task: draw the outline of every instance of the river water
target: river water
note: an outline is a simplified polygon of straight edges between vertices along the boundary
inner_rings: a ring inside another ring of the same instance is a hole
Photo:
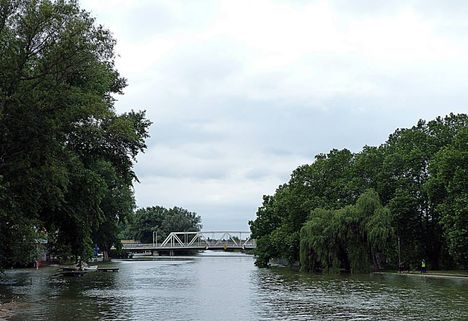
[[[260,269],[254,266],[254,257],[240,254],[225,254],[218,252],[207,252],[201,255],[192,257],[156,258],[149,260],[116,261],[111,264],[121,269],[116,273],[93,272],[79,278],[68,278],[56,275],[57,268],[45,268],[37,270],[8,270],[0,284],[0,301],[12,301],[18,302],[17,312],[8,320],[70,320],[74,321],[107,320],[316,320],[468,320],[468,280],[436,279],[411,276],[388,275],[332,276],[304,274],[283,269]]]

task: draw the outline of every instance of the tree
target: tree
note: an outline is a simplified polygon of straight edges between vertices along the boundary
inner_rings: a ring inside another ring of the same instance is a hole
[[[165,218],[168,212],[166,208],[159,206],[154,206],[152,207],[143,208],[137,210],[132,220],[133,224],[128,227],[133,238],[143,243],[151,243],[153,239],[153,232],[158,232],[158,238],[163,234],[162,225]]]
[[[114,49],[115,41],[108,30],[97,24],[90,14],[80,9],[76,1],[26,0],[2,0],[0,4],[0,172],[4,186],[8,186],[0,202],[5,202],[3,216],[23,222],[17,235],[24,239],[33,230],[47,230],[52,250],[64,256],[71,255],[87,258],[90,254],[95,241],[107,248],[115,234],[115,224],[128,213],[129,204],[133,202],[131,186],[136,177],[132,169],[137,154],[146,148],[145,141],[150,123],[143,112],[132,112],[117,116],[113,107],[115,94],[120,94],[127,83],[114,67]],[[120,196],[125,200],[118,205]],[[12,247],[8,244],[0,244],[8,248]]]
[[[401,241],[402,257],[414,267],[418,266],[421,258],[426,258],[432,268],[438,268],[443,264],[449,267],[451,259],[446,255],[446,246],[440,221],[440,213],[437,209],[437,203],[432,201],[428,194],[427,183],[430,178],[430,167],[435,155],[447,145],[451,143],[459,131],[468,126],[468,117],[463,114],[457,115],[451,114],[443,118],[439,117],[429,122],[420,120],[417,125],[409,129],[397,129],[383,146],[385,155],[382,170],[386,179],[383,200],[388,203],[394,219],[396,232]]]
[[[201,223],[201,217],[194,212],[189,211],[180,207],[174,207],[167,210],[167,215],[162,223],[163,237],[165,237],[171,232],[193,232],[200,231],[202,226]]]
[[[348,205],[340,209],[330,210],[317,208],[313,211],[309,219],[301,229],[300,250],[300,256],[302,269],[307,271],[314,270],[337,271],[344,270],[354,272],[368,272],[372,264],[376,270],[381,268],[382,258],[389,253],[389,248],[392,244],[394,239],[394,233],[388,209],[382,207],[377,193],[373,190],[367,190],[358,199],[355,205]]]
[[[272,196],[264,197],[263,205],[257,210],[257,218],[250,222],[252,236],[257,239],[257,262],[263,266],[272,258],[287,258],[291,263],[299,258],[305,270],[323,269],[327,270],[348,269],[352,271],[365,271],[371,264],[378,268],[385,262],[397,267],[396,242],[406,264],[415,268],[424,257],[431,268],[452,267],[454,260],[466,266],[466,192],[466,129],[468,125],[468,116],[464,114],[451,114],[428,122],[421,120],[412,128],[396,130],[385,143],[377,147],[365,146],[361,152],[354,154],[346,150],[332,150],[327,154],[318,154],[312,164],[303,165],[294,170],[288,183],[280,186]]]
[[[99,173],[105,180],[105,195],[100,205],[103,215],[98,228],[93,233],[93,243],[99,246],[103,253],[104,260],[108,260],[108,255],[113,245],[118,249],[122,247],[118,236],[120,231],[120,226],[131,214],[135,206],[135,203],[131,186],[127,184],[123,178],[118,175],[115,168],[109,162],[101,161],[95,164],[96,168],[95,171]]]
[[[158,240],[162,241],[172,232],[193,232],[200,231],[201,227],[201,217],[195,213],[179,207],[176,207],[169,209],[159,206],[154,206],[138,209],[135,213],[126,227],[127,231],[125,234],[133,237],[143,243],[149,243],[153,242],[153,233],[157,233]]]
[[[449,252],[459,264],[468,267],[468,128],[466,127],[461,129],[455,137],[452,143],[448,145],[437,153],[430,165],[429,170],[432,175],[427,183],[427,187],[431,200],[436,206],[437,211],[441,216],[441,224],[448,247]]]
[[[258,265],[265,266],[270,258],[280,258],[288,260],[292,264],[299,260],[300,231],[310,212],[317,208],[336,209],[355,200],[355,192],[347,188],[348,184],[353,155],[349,150],[334,150],[325,155],[317,155],[314,164],[300,166],[292,172],[290,181],[277,189],[274,196],[264,196],[263,206],[258,209],[256,220],[249,222],[252,232],[252,237],[258,240],[256,251]]]

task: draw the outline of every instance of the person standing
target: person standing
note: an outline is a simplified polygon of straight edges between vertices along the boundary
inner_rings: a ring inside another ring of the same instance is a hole
[[[426,273],[427,269],[426,271],[426,263],[424,259],[422,259],[421,264],[421,273]]]

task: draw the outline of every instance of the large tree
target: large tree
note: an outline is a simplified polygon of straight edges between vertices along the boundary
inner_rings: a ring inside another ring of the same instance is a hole
[[[331,150],[327,155],[319,154],[312,164],[302,165],[293,171],[289,182],[280,186],[273,196],[264,196],[264,202],[257,212],[257,218],[250,222],[253,237],[257,239],[257,262],[264,266],[270,258],[286,258],[292,263],[298,260],[300,252],[305,269],[314,269],[319,265],[324,269],[344,268],[356,271],[368,269],[367,260],[376,266],[381,266],[379,256],[385,255],[387,263],[395,267],[398,263],[395,249],[399,248],[401,260],[415,268],[424,257],[432,268],[451,267],[456,263],[467,265],[467,215],[466,134],[468,119],[467,114],[451,115],[440,117],[428,122],[420,120],[413,128],[398,129],[390,135],[387,141],[378,147],[365,146],[362,151],[354,154],[346,150]],[[370,195],[367,189],[373,189],[374,195],[363,199],[378,199],[382,204],[381,209],[368,214],[366,219],[359,219],[358,198]],[[365,263],[361,267],[354,265],[357,256]],[[357,215],[358,224],[354,224]]]
[[[338,150],[334,149],[327,154],[317,155],[314,164],[300,166],[292,172],[290,181],[286,184],[281,185],[276,191],[275,196],[264,196],[263,205],[258,209],[256,220],[249,222],[253,238],[257,239],[257,265],[264,266],[270,258],[284,258],[292,262],[299,260],[299,249],[300,229],[309,216],[310,212],[316,208],[335,209],[354,201],[360,194],[347,189],[350,179],[350,172],[353,156],[349,150]]]
[[[174,207],[169,209],[159,206],[151,206],[153,207],[139,208],[131,217],[129,224],[126,225],[126,230],[125,237],[131,237],[143,243],[151,243],[153,240],[153,233],[157,233],[157,241],[162,241],[172,232],[193,232],[200,231],[201,227],[201,217],[194,212],[192,212],[180,207]]]
[[[392,255],[395,249],[388,246],[395,237],[389,210],[383,207],[377,193],[371,189],[363,193],[354,205],[348,205],[337,210],[315,209],[311,214],[309,219],[301,229],[300,248],[301,269],[308,271],[322,269],[330,271],[348,270],[352,272],[365,272],[370,270],[371,266],[381,268],[382,260],[385,256]]]
[[[430,196],[430,200],[434,205],[436,213],[441,217],[441,224],[449,252],[457,262],[461,264],[465,267],[468,267],[468,166],[468,128],[466,127],[459,131],[452,143],[448,145],[436,154],[433,161],[430,165],[429,170],[431,176],[426,186]]]
[[[133,208],[132,181],[136,178],[132,168],[136,155],[145,149],[145,140],[150,122],[145,119],[143,112],[132,112],[118,116],[113,108],[115,94],[120,94],[127,83],[114,67],[114,49],[115,41],[108,30],[97,24],[90,14],[80,9],[76,1],[22,0],[0,0],[0,173],[3,189],[0,199],[3,216],[12,219],[16,217],[24,222],[22,231],[17,233],[17,237],[24,238],[32,226],[36,230],[46,230],[55,250],[59,253],[87,257],[95,241],[106,242],[97,237],[95,232],[124,218]],[[2,223],[0,234],[12,229]],[[10,243],[2,244],[3,248],[12,248]],[[125,200],[119,203],[117,199],[123,195]]]

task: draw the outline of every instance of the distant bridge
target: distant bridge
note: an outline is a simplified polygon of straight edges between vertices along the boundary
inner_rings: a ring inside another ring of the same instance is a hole
[[[175,251],[208,250],[247,250],[256,248],[256,242],[250,236],[250,232],[240,231],[210,231],[206,232],[171,232],[162,243],[155,242],[151,243],[124,243],[122,249],[128,252],[145,252],[149,251],[153,252],[164,251],[171,251],[172,254]]]

